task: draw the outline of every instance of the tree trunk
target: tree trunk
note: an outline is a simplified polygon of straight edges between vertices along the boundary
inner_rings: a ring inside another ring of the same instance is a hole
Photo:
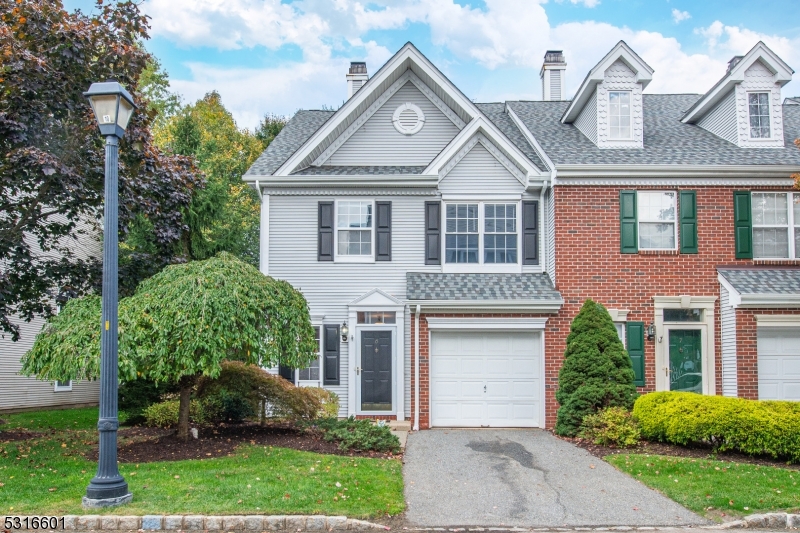
[[[177,436],[184,441],[188,441],[189,435],[189,426],[190,404],[191,395],[194,385],[194,378],[189,376],[185,376],[179,381],[180,391],[180,397],[178,423],[178,429]]]

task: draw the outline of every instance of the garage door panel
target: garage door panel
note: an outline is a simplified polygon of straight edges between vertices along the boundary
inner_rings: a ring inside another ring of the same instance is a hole
[[[541,375],[541,332],[529,332],[434,331],[431,336],[431,425],[455,427],[538,427],[540,422],[542,386]],[[456,382],[461,387],[456,394]]]
[[[800,332],[790,328],[758,328],[758,367],[759,399],[770,400],[787,400],[800,401]]]

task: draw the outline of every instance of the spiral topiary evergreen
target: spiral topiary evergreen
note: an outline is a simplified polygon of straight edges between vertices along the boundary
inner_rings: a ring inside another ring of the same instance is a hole
[[[610,316],[604,306],[588,298],[571,324],[571,331],[567,338],[564,363],[559,373],[559,387],[556,393],[556,398],[560,405],[555,428],[557,434],[565,436],[576,436],[585,417],[607,407],[618,406],[630,410],[638,395],[634,383],[634,373],[628,354],[619,338]]]

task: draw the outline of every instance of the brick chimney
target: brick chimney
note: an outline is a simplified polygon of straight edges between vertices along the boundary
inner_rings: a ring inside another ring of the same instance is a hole
[[[348,88],[348,99],[354,95],[368,80],[367,68],[365,62],[351,62],[349,70],[346,76]]]
[[[543,65],[540,71],[540,77],[542,81],[542,98],[546,101],[557,101],[566,100],[565,85],[565,77],[566,63],[562,50],[549,50],[545,53]]]

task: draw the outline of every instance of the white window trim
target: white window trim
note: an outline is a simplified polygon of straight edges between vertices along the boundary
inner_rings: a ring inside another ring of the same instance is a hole
[[[800,227],[800,221],[796,221],[794,215],[794,194],[800,195],[800,193],[776,191],[767,191],[753,190],[751,193],[751,216],[753,220],[752,230],[766,228],[775,228],[780,229],[787,228],[788,246],[788,257],[760,256],[756,256],[754,234],[753,237],[753,258],[757,260],[765,260],[782,261],[800,259],[800,251],[795,248],[795,229]],[[752,209],[752,194],[785,194],[787,197],[787,225],[755,225]]]
[[[59,386],[59,382],[58,381],[54,381],[54,392],[68,392],[73,390],[73,380],[69,380],[68,385],[64,386]]]
[[[775,131],[774,130],[772,111],[772,91],[768,90],[751,90],[746,92],[745,104],[747,108],[747,118],[748,142],[774,142]],[[769,120],[769,125],[770,135],[768,138],[756,137],[752,137],[752,132],[750,128],[750,117],[751,119],[749,104],[749,94],[768,94],[767,103],[767,116]]]
[[[521,201],[515,200],[494,199],[488,198],[479,200],[475,199],[457,199],[443,201],[441,224],[443,237],[441,242],[442,272],[447,273],[463,273],[480,272],[503,273],[520,273],[522,269],[522,218]],[[516,206],[517,263],[484,263],[485,210],[485,204],[515,204]],[[446,258],[447,222],[446,209],[449,204],[478,204],[478,253],[479,263],[447,263]],[[539,239],[541,242],[541,230]],[[541,216],[539,222],[541,225]]]
[[[628,310],[607,309],[608,312],[611,317],[613,324],[614,322],[615,327],[619,325],[621,326],[621,337],[620,339],[622,343],[624,348],[627,349],[627,316],[629,312]]]
[[[633,110],[633,90],[608,90],[607,96],[608,100],[608,139],[611,141],[628,141],[634,139]],[[611,93],[627,93],[629,96],[629,127],[630,135],[626,137],[615,137],[611,135],[612,128],[610,119],[611,117]]]
[[[639,251],[675,251],[679,249],[678,234],[678,192],[670,190],[657,190],[643,189],[637,191],[636,215],[637,231],[637,246]],[[643,220],[640,214],[640,210],[639,193],[669,193],[674,193],[673,203],[674,211],[674,220],[671,222],[667,221]],[[640,226],[641,222],[653,224],[657,223],[664,224],[672,223],[673,227],[674,239],[675,246],[671,248],[645,248],[641,246],[641,237]]]
[[[376,231],[376,204],[374,199],[370,200],[362,198],[355,197],[351,198],[341,198],[334,201],[334,233],[333,237],[334,255],[334,262],[343,263],[375,263]],[[338,254],[338,235],[339,231],[338,222],[338,211],[340,202],[371,202],[372,206],[372,227],[370,228],[371,234],[371,255],[367,256],[345,255]]]
[[[300,369],[295,369],[295,385],[300,386],[314,386],[321,387],[322,385],[323,365],[322,356],[323,324],[312,323],[312,327],[319,329],[318,355],[317,360],[319,364],[319,379],[315,380],[300,380]]]

